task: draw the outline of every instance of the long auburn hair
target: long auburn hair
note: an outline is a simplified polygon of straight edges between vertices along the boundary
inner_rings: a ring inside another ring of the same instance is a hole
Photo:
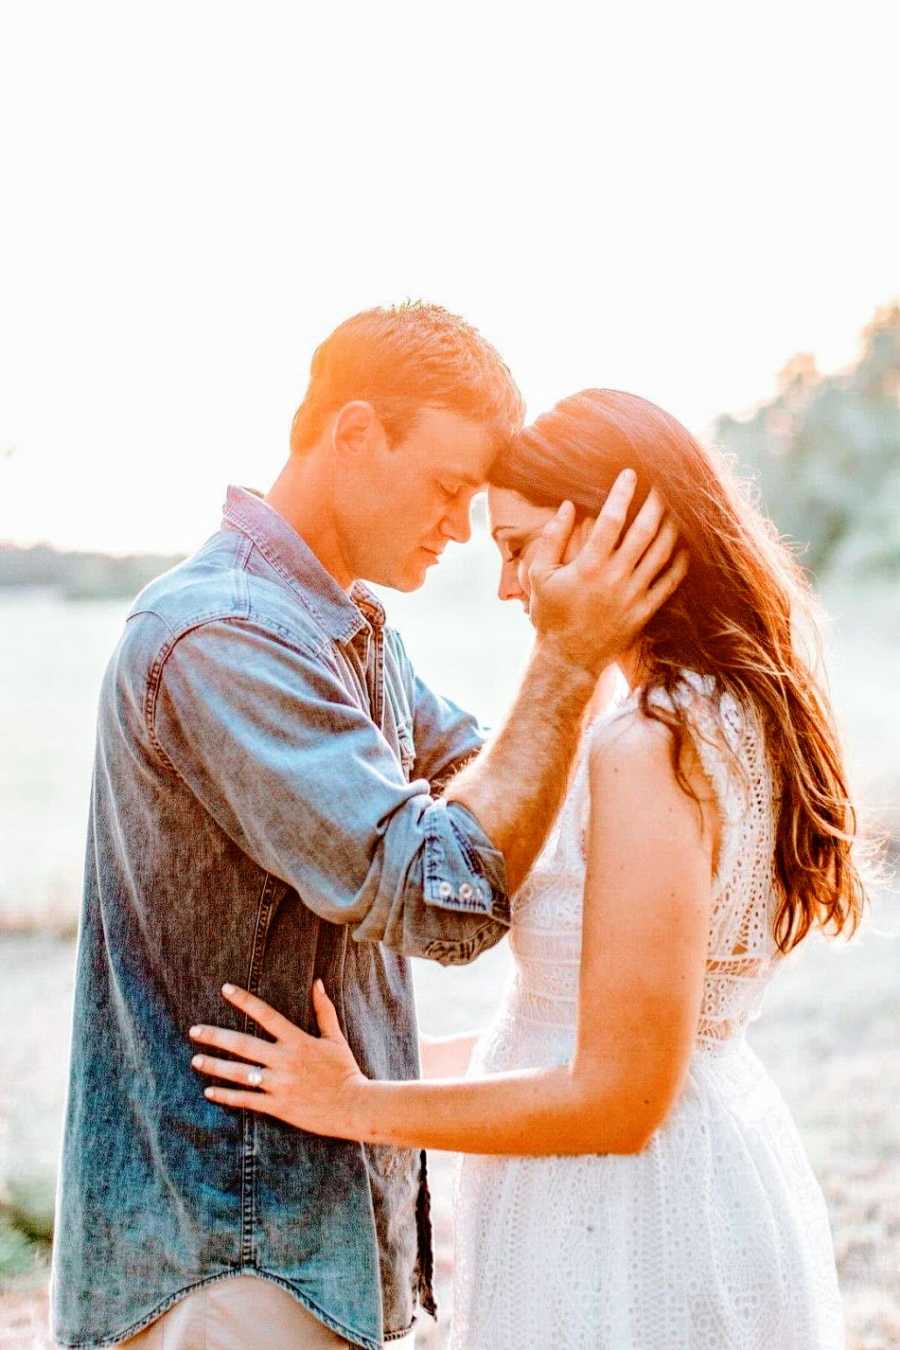
[[[638,396],[614,390],[589,389],[563,400],[508,443],[491,472],[492,483],[515,490],[535,504],[555,506],[569,498],[582,514],[597,514],[619,470],[630,466],[639,476],[629,518],[635,515],[651,486],[656,486],[690,556],[687,578],[647,625],[640,642],[641,663],[649,675],[641,690],[641,711],[671,729],[673,766],[681,786],[693,797],[682,762],[691,732],[687,711],[678,700],[652,700],[654,689],[674,693],[684,667],[715,678],[716,686],[755,710],[760,718],[774,779],[777,807],[775,865],[781,894],[774,925],[774,941],[785,954],[814,927],[851,934],[859,924],[866,892],[851,849],[857,833],[857,814],[849,798],[840,745],[829,700],[794,641],[794,622],[805,618],[815,634],[815,604],[806,574],[738,482],[724,458],[706,451],[673,416]]]

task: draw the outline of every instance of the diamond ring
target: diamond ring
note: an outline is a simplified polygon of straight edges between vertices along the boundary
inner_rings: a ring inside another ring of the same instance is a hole
[[[247,1080],[250,1085],[254,1087],[258,1087],[261,1085],[263,1078],[263,1071],[255,1066],[248,1071]]]

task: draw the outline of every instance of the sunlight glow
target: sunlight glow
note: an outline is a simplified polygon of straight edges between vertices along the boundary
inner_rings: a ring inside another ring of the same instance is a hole
[[[847,363],[873,310],[900,292],[894,132],[894,49],[887,6],[636,6],[607,11],[565,3],[553,7],[551,25],[526,7],[426,6],[177,5],[166,0],[150,9],[107,3],[7,6],[0,22],[0,118],[17,132],[0,147],[5,204],[0,223],[0,452],[0,538],[119,550],[190,548],[215,527],[228,480],[265,487],[278,472],[314,345],[343,317],[370,305],[423,296],[464,314],[501,349],[534,414],[586,384],[627,388],[660,402],[701,434],[720,411],[739,412],[771,394],[777,369],[797,351],[812,350],[825,370]]]

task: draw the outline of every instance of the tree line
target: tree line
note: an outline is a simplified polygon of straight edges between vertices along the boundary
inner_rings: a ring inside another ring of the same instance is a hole
[[[716,423],[716,439],[721,448],[735,456],[740,469],[756,480],[765,507],[780,530],[799,546],[801,560],[819,581],[833,573],[861,577],[876,575],[900,576],[900,304],[880,309],[863,332],[859,357],[850,368],[837,374],[822,375],[810,354],[795,355],[780,374],[776,396],[744,420],[724,415]]]

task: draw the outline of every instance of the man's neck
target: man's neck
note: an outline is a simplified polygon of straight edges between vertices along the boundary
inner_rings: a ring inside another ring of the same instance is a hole
[[[323,566],[348,594],[356,580],[344,559],[332,512],[332,486],[318,457],[292,454],[273,485],[265,495],[265,501],[295,529]]]

